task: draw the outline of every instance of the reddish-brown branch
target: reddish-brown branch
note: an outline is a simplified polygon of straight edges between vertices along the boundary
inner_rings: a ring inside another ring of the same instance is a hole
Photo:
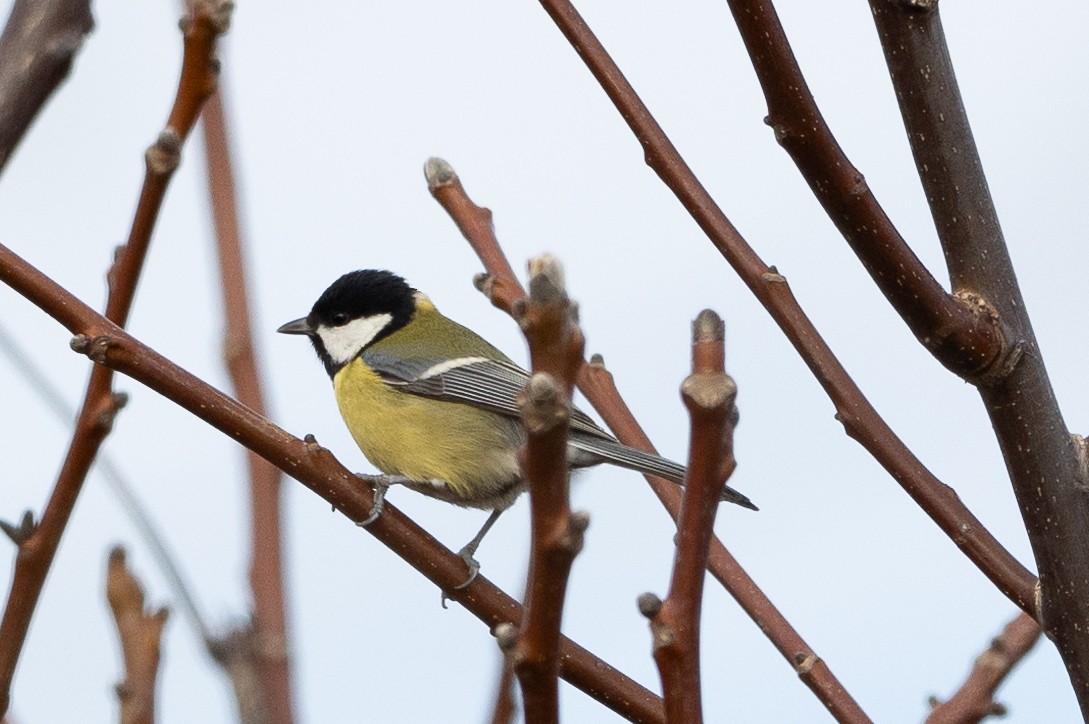
[[[124,548],[116,547],[110,553],[107,573],[106,594],[117,629],[125,667],[125,679],[115,688],[120,704],[119,721],[123,724],[152,724],[155,719],[155,691],[160,659],[161,636],[168,616],[166,607],[149,613],[145,608],[145,596],[141,584],[127,567]]]
[[[833,674],[825,661],[817,655],[717,537],[711,537],[708,570],[760,628],[805,684],[812,691],[838,722],[870,722],[869,718]],[[598,358],[584,368],[580,389],[616,436],[627,445],[654,452],[653,446],[617,390],[613,377]],[[654,491],[675,521],[679,517],[681,495],[676,487],[648,478]]]
[[[927,724],[965,724],[979,722],[989,716],[1002,716],[1005,712],[1004,707],[993,700],[995,692],[1012,670],[1034,646],[1040,636],[1041,630],[1035,620],[1022,613],[1010,622],[1003,631],[977,659],[967,679],[953,697],[943,703],[931,702],[935,705],[927,720]]]
[[[859,441],[982,572],[1016,605],[1030,614],[1035,612],[1034,586],[1036,579],[983,526],[963,504],[953,490],[940,482],[892,431],[855,384],[792,295],[784,277],[765,264],[741,236],[695,176],[586,23],[568,0],[542,0],[543,5],[595,76],[643,146],[647,163],[673,192],[716,247],[782,329],[834,403],[838,417],[851,437]]]
[[[10,686],[27,631],[47,574],[89,469],[123,399],[112,393],[112,373],[108,368],[96,366],[92,370],[69,450],[39,525],[32,536],[20,546],[10,593],[0,626],[0,713],[6,712],[10,699]],[[182,76],[167,127],[146,154],[146,175],[127,244],[120,249],[108,275],[109,291],[105,317],[122,327],[128,316],[139,276],[166,188],[179,159],[180,149],[208,92],[207,78],[215,78],[214,39],[225,30],[230,4],[227,0],[204,0],[194,4],[193,14],[185,24]]]
[[[251,552],[250,583],[253,597],[252,634],[262,645],[251,647],[264,694],[265,716],[261,719],[268,724],[289,724],[294,720],[283,574],[281,512],[281,471],[252,452],[247,452],[250,487],[251,517]],[[260,415],[267,416],[252,337],[241,229],[221,90],[209,98],[202,115],[210,196],[219,258],[226,322],[224,355],[236,399]]]
[[[1013,351],[977,385],[1004,457],[1040,575],[1041,609],[1036,617],[1059,649],[1085,717],[1089,718],[1089,582],[1089,476],[1059,408],[1009,256],[960,94],[936,3],[882,2],[870,2],[915,160],[947,262],[954,290],[975,299],[999,320]]]
[[[990,313],[967,299],[949,294],[920,261],[897,230],[868,187],[862,174],[852,165],[833,136],[815,102],[795,58],[771,0],[727,0],[768,103],[767,123],[773,128],[776,139],[790,155],[819,202],[893,307],[898,311],[917,338],[945,366],[964,378],[978,378],[999,360],[1005,350],[1005,341]]]
[[[46,101],[68,75],[75,55],[94,26],[89,0],[15,0],[0,40],[0,172],[4,169],[15,148]]]
[[[703,310],[693,325],[693,372],[682,385],[682,397],[690,415],[691,437],[686,479],[678,526],[677,544],[669,593],[665,602],[659,606],[645,596],[640,599],[640,609],[650,617],[653,637],[653,653],[662,681],[667,722],[698,724],[702,719],[700,668],[700,619],[704,582],[715,520],[723,485],[734,466],[732,413],[736,396],[736,384],[724,372],[724,324],[712,310]]]
[[[835,677],[825,662],[818,657],[735,560],[717,537],[712,537],[708,568],[764,632],[824,705],[841,722],[867,722],[870,720]],[[525,296],[516,278],[508,275],[510,267],[495,236],[490,211],[473,203],[451,167],[439,159],[431,159],[425,168],[430,192],[455,221],[484,265],[487,273],[478,278],[480,288],[498,308],[513,314],[514,301]],[[578,387],[620,441],[630,446],[655,453],[651,443],[620,396],[610,375],[596,357],[594,362],[583,366],[579,373]],[[648,476],[647,481],[674,521],[678,519],[681,501],[680,489],[667,481]]]
[[[513,692],[513,672],[504,656],[495,696],[491,720],[492,724],[510,724],[515,720],[516,710]]]
[[[125,374],[161,394],[294,477],[355,522],[367,520],[373,507],[373,493],[312,438],[299,440],[267,420],[154,352],[79,300],[0,243],[0,281],[7,284],[74,333],[73,347],[99,364]],[[491,628],[503,623],[518,624],[522,619],[523,607],[480,575],[464,588],[465,562],[387,503],[381,516],[365,529]],[[562,638],[560,659],[563,678],[628,719],[639,722],[663,722],[662,703],[658,697],[567,638]]]
[[[526,614],[516,641],[505,650],[520,684],[527,724],[555,722],[559,720],[558,699],[559,641],[563,607],[571,566],[582,545],[588,517],[571,513],[567,456],[568,427],[575,377],[582,360],[584,339],[575,319],[576,311],[565,290],[560,262],[546,255],[530,262],[530,296],[518,304],[519,322],[529,344],[532,373],[519,402],[528,439],[522,455],[522,470],[529,488],[531,511],[531,549],[525,601]]]

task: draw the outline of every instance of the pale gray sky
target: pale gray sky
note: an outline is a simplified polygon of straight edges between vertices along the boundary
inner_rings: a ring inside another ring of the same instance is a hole
[[[723,508],[716,532],[872,717],[881,722],[918,722],[931,694],[947,696],[1015,610],[833,419],[833,407],[789,345],[677,202],[643,163],[640,148],[577,56],[536,2],[291,4],[240,2],[223,59],[246,225],[256,331],[272,418],[294,434],[312,433],[352,469],[371,470],[342,426],[326,376],[305,343],[273,333],[278,324],[304,314],[329,282],[351,268],[385,267],[403,274],[448,313],[524,361],[524,345],[514,324],[476,293],[469,282],[480,265],[426,189],[420,167],[433,154],[451,161],[476,201],[493,209],[499,236],[516,268],[543,249],[562,257],[592,351],[603,353],[629,403],[662,452],[684,459],[687,421],[676,389],[687,372],[689,321],[703,307],[713,307],[727,320],[728,368],[740,387],[736,487],[762,506],[759,514]],[[1031,566],[1031,556],[1002,463],[977,394],[930,359],[886,304],[762,123],[766,108],[724,2],[637,4],[598,1],[579,7],[718,202],[767,263],[776,265],[847,368],[891,425],[1017,556]],[[1076,2],[1024,6],[1005,1],[943,4],[951,50],[1014,262],[1068,425],[1086,433],[1089,397],[1084,381],[1089,161],[1083,88],[1089,8]],[[440,609],[439,591],[302,486],[288,482],[285,502],[298,707],[301,721],[482,721],[491,702],[498,653],[484,626],[457,605]],[[71,78],[40,118],[0,179],[0,221],[5,243],[95,307],[104,300],[104,273],[114,245],[125,239],[142,174],[142,152],[162,127],[175,86],[180,53],[176,4],[104,1]],[[166,532],[209,615],[226,626],[247,609],[243,460],[239,447],[137,383],[120,378],[131,399],[107,444]],[[101,590],[108,546],[123,541],[156,602],[172,594],[101,480],[92,475],[50,577],[17,674],[12,714],[23,722],[110,720],[121,662]],[[941,280],[942,258],[918,184],[866,2],[808,3],[780,2],[784,24],[831,127],[905,237]],[[605,468],[579,476],[573,500],[592,515],[585,550],[575,563],[564,625],[567,634],[653,689],[659,688],[647,627],[634,606],[640,592],[665,592],[672,551],[670,523],[638,474]],[[130,321],[134,335],[221,388],[219,297],[199,145],[191,144],[167,200]],[[708,721],[806,722],[828,720],[816,699],[720,587],[709,583],[705,605],[703,671]],[[42,508],[68,441],[68,432],[1,359],[0,454],[6,462],[2,517]],[[179,615],[168,626],[160,685],[161,723],[228,720],[233,713],[228,691]],[[1058,655],[1045,641],[1000,691],[1014,722],[1075,721],[1077,706]],[[0,288],[2,319],[74,402],[82,393],[88,362],[68,350],[68,332],[6,288]],[[484,574],[517,597],[521,591],[528,525],[525,500],[502,518],[478,554]],[[473,534],[484,517],[395,489],[389,499],[455,550]],[[614,716],[567,686],[561,700],[567,721],[612,721]],[[0,557],[0,580],[10,581],[10,555]]]

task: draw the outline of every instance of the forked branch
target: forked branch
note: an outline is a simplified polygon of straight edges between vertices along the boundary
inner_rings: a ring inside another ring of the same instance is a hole
[[[871,6],[912,150],[945,255],[954,291],[986,308],[1002,326],[1009,348],[1001,364],[976,383],[1005,459],[1039,571],[1041,607],[1036,616],[1063,658],[1084,716],[1089,717],[1089,557],[1089,474],[1081,445],[1068,430],[1056,400],[1003,237],[959,91],[936,2],[914,3],[871,0]]]
[[[776,139],[790,155],[815,196],[890,303],[898,311],[918,340],[944,365],[962,377],[976,379],[993,368],[1006,351],[1005,340],[990,313],[973,300],[947,292],[908,246],[869,188],[862,173],[854,167],[837,142],[815,102],[795,58],[771,0],[727,0],[768,104],[767,123],[772,127]]]

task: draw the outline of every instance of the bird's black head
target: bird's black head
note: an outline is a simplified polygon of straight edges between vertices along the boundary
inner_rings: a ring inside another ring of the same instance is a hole
[[[344,275],[334,282],[318,299],[307,317],[287,323],[278,329],[283,333],[308,335],[330,377],[367,347],[406,325],[412,318],[415,308],[415,290],[400,277],[390,272],[381,270],[359,270]]]

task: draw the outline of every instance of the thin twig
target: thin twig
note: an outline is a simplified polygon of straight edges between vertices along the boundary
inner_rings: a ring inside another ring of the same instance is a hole
[[[989,716],[1001,716],[1005,714],[1005,707],[994,701],[995,692],[1014,668],[1034,646],[1041,634],[1041,629],[1033,619],[1022,613],[1012,620],[1003,631],[977,659],[966,681],[950,699],[942,703],[932,700],[933,709],[927,720],[927,724],[966,724],[978,722]]]
[[[125,679],[115,688],[120,704],[120,724],[153,724],[155,717],[155,691],[160,659],[160,650],[162,634],[168,615],[166,607],[150,612],[145,609],[145,596],[141,584],[128,568],[124,548],[116,547],[110,553],[107,573],[106,594],[117,629],[125,666]]]
[[[148,386],[294,477],[356,523],[368,519],[373,508],[373,492],[311,437],[301,441],[150,349],[103,317],[0,243],[0,281],[5,283],[74,333],[73,348],[91,358]],[[470,585],[458,589],[465,577],[465,562],[386,502],[382,515],[365,529],[492,629],[501,623],[514,624],[522,621],[523,607],[480,575]],[[635,722],[663,722],[662,701],[643,687],[565,637],[561,641],[561,676],[611,709]]]
[[[777,323],[832,400],[848,435],[862,444],[961,550],[1016,606],[1031,614],[1035,614],[1034,576],[996,540],[960,500],[955,491],[939,481],[893,432],[857,387],[792,294],[785,278],[759,258],[703,187],[583,19],[568,0],[542,0],[542,4],[602,86],[644,148],[647,164],[658,174]]]
[[[15,0],[0,40],[0,172],[4,169],[14,150],[46,101],[70,72],[74,57],[94,25],[89,0]]]
[[[253,599],[252,634],[260,644],[252,647],[264,696],[265,714],[261,720],[267,724],[290,724],[294,719],[284,589],[282,552],[281,499],[281,471],[252,452],[246,453],[249,472],[251,512],[251,552],[250,582]],[[242,237],[224,108],[223,88],[209,98],[202,115],[210,196],[217,243],[226,321],[224,355],[235,397],[260,415],[267,416],[252,336]]]
[[[582,545],[589,518],[585,513],[571,513],[567,454],[568,428],[575,377],[582,362],[584,339],[576,321],[577,312],[565,289],[562,268],[556,259],[547,254],[530,261],[530,295],[518,305],[520,325],[529,343],[532,373],[519,402],[528,439],[522,455],[522,470],[529,487],[531,511],[531,553],[525,600],[526,613],[516,641],[505,650],[521,687],[526,724],[546,724],[559,720],[558,686],[560,625],[571,566]]]
[[[869,722],[869,719],[832,673],[826,663],[816,655],[737,562],[717,537],[712,537],[708,569],[765,633],[806,684],[840,722]],[[476,205],[468,196],[456,173],[444,160],[433,158],[424,167],[431,194],[454,220],[484,265],[487,273],[477,277],[478,286],[497,307],[512,314],[514,301],[524,296],[520,283],[511,274],[509,265],[496,239],[490,210]],[[579,389],[621,442],[638,449],[655,452],[651,443],[624,402],[600,359],[595,356],[591,363],[582,367],[578,380]],[[681,494],[677,486],[647,475],[648,483],[675,522],[679,517]]]
[[[69,450],[39,525],[20,543],[11,589],[0,625],[0,713],[7,711],[14,671],[47,574],[87,474],[125,398],[112,392],[112,371],[99,365],[92,370]],[[203,0],[193,5],[193,13],[183,25],[184,50],[178,91],[165,129],[146,153],[146,175],[127,244],[121,248],[108,274],[109,291],[105,317],[120,327],[125,324],[167,184],[180,160],[180,150],[204,100],[214,87],[217,67],[214,57],[215,39],[228,28],[230,0]]]
[[[639,598],[640,610],[649,618],[653,639],[653,653],[662,682],[667,721],[678,724],[702,722],[702,690],[700,676],[700,620],[704,582],[715,520],[723,485],[736,466],[733,453],[734,403],[737,391],[736,384],[724,371],[724,324],[712,310],[703,310],[693,324],[692,373],[682,385],[682,396],[691,420],[690,449],[669,594],[664,602],[648,592]]]
[[[976,383],[1005,460],[1040,575],[1041,608],[1036,617],[1055,643],[1066,666],[1084,717],[1089,718],[1089,563],[1089,476],[1079,444],[1066,426],[1039,349],[994,208],[953,69],[936,3],[870,2],[915,160],[949,269],[954,292],[973,300],[997,318],[1013,351],[1005,357],[1002,364]]]

